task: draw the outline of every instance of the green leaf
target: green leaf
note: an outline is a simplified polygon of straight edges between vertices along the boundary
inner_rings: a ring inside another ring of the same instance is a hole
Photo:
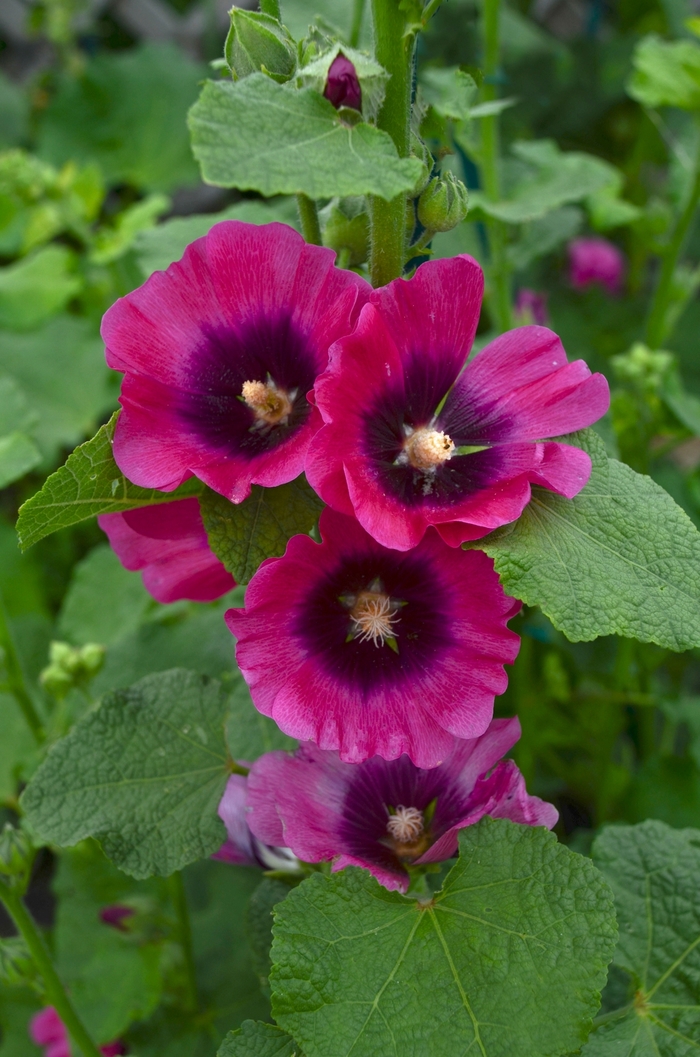
[[[617,936],[611,894],[591,861],[566,849],[548,831],[488,819],[460,833],[460,857],[439,893],[430,899],[415,900],[383,889],[367,872],[352,868],[333,876],[314,875],[293,890],[276,911],[272,957],[273,1013],[280,1026],[291,1033],[309,1057],[326,1057],[329,1053],[371,1057],[381,1054],[400,1054],[404,1057],[442,1057],[466,1053],[488,1057],[539,1057],[578,1048],[587,1035]]]
[[[33,441],[21,432],[16,431],[0,437],[0,489],[23,476],[41,462],[41,454]]]
[[[141,231],[136,238],[134,247],[139,266],[146,279],[156,270],[164,270],[173,262],[181,258],[187,245],[196,239],[206,235],[215,224],[225,220],[240,220],[248,223],[263,224],[278,221],[298,228],[298,219],[296,205],[293,199],[282,198],[269,202],[251,200],[239,203],[220,213],[195,215],[169,220],[147,231]]]
[[[538,220],[533,221],[525,226],[517,242],[508,247],[508,255],[513,268],[517,270],[526,268],[531,262],[552,252],[564,243],[575,237],[583,223],[583,212],[576,206],[564,206],[550,212]]]
[[[145,190],[167,192],[180,186],[197,182],[198,174],[190,152],[185,119],[188,107],[196,100],[199,84],[207,68],[193,62],[180,50],[169,44],[149,44],[114,53],[102,54],[90,62],[81,76],[65,75],[58,92],[42,116],[39,132],[39,154],[58,167],[68,161],[97,161],[110,183],[126,182]]]
[[[207,81],[189,117],[193,151],[202,168],[204,181],[220,186],[256,190],[267,197],[279,194],[303,193],[312,198],[373,194],[388,200],[412,188],[420,176],[421,164],[416,158],[400,159],[389,134],[362,122],[351,128],[343,123],[333,105],[312,89],[292,90],[278,84],[260,72],[234,83]]]
[[[170,209],[171,201],[166,195],[154,194],[129,207],[118,215],[113,229],[104,227],[97,233],[89,255],[91,261],[98,264],[107,264],[123,256],[132,245],[137,235],[154,227],[158,218]]]
[[[291,1037],[274,1025],[249,1020],[244,1022],[240,1029],[228,1034],[217,1053],[217,1057],[304,1057]]]
[[[92,549],[86,557],[74,567],[71,582],[63,602],[58,622],[59,636],[75,645],[90,643],[110,645],[137,629],[151,604],[151,598],[142,583],[140,575],[125,570],[109,545],[105,543]],[[109,605],[105,605],[105,598],[109,598]]]
[[[284,734],[273,720],[257,711],[253,705],[247,685],[240,675],[230,698],[230,713],[226,726],[226,739],[230,754],[234,760],[252,762],[265,753],[276,750],[294,750],[298,744],[295,740]]]
[[[128,689],[106,695],[99,708],[81,719],[71,732],[54,746],[23,794],[22,801],[29,822],[43,840],[68,847],[92,835],[116,865],[136,878],[170,874],[186,864],[214,853],[225,839],[225,829],[216,812],[229,774],[223,728],[228,706],[221,684],[185,670],[176,669],[147,677]]]
[[[0,149],[4,150],[19,144],[28,138],[28,122],[30,107],[29,96],[19,88],[3,74],[0,74]]]
[[[474,213],[477,209],[486,214],[509,223],[517,224],[538,219],[568,203],[581,201],[617,179],[618,171],[611,165],[592,155],[577,151],[561,152],[553,140],[516,142],[511,149],[518,159],[532,168],[532,174],[525,177],[516,184],[506,199],[495,203],[491,202],[480,192],[470,192],[470,212]]]
[[[478,91],[477,85],[473,78],[458,67],[429,67],[421,71],[420,80],[421,91],[425,99],[441,116],[458,120],[464,120],[469,118],[472,103]]]
[[[60,311],[82,288],[82,281],[75,271],[75,255],[64,246],[52,245],[39,250],[32,255],[0,269],[0,327],[15,330],[27,330],[35,328]]]
[[[113,436],[118,412],[92,438],[80,446],[69,456],[65,464],[48,478],[39,492],[21,506],[17,526],[20,548],[25,550],[46,536],[58,530],[104,513],[117,512],[162,503],[197,494],[203,487],[196,478],[190,479],[174,492],[166,493],[137,487],[126,479],[116,465],[112,451]]]
[[[290,538],[296,534],[310,532],[316,523],[323,505],[302,476],[287,484],[272,488],[265,488],[253,485],[251,495],[241,504],[233,504],[217,493],[207,488],[200,499],[202,516],[211,548],[239,584],[247,584],[263,560],[269,557],[282,555]]]
[[[36,751],[36,743],[16,700],[9,694],[0,692],[0,802],[17,795],[20,780],[24,775],[24,769],[33,758]]]
[[[666,41],[655,35],[649,35],[637,44],[633,58],[634,71],[627,84],[627,91],[636,100],[646,106],[651,107],[670,105],[692,110],[700,109],[700,47],[691,40]]]
[[[104,346],[90,324],[79,318],[66,315],[56,318],[39,330],[23,335],[0,330],[0,373],[11,376],[24,392],[29,407],[37,419],[31,433],[46,460],[53,460],[61,448],[71,447],[78,443],[95,428],[104,412],[112,408],[117,400],[111,389],[110,374],[104,359]]]
[[[648,821],[636,826],[608,826],[593,844],[593,858],[613,889],[619,924],[619,940],[613,963],[627,976],[627,993],[619,986],[618,1000],[582,1050],[584,1057],[697,1057],[700,1035],[700,911],[697,886],[700,873],[700,830],[674,830],[658,821]]]
[[[249,901],[245,920],[246,934],[251,951],[255,970],[265,991],[269,994],[269,985],[268,980],[271,968],[270,950],[272,942],[273,909],[286,898],[290,891],[290,885],[281,880],[265,877],[259,884]]]
[[[680,651],[700,645],[700,534],[688,517],[659,485],[622,463],[607,458],[603,441],[593,430],[586,430],[563,439],[589,453],[593,462],[592,476],[583,491],[572,501],[534,486],[531,501],[518,521],[469,546],[484,550],[493,559],[505,591],[529,605],[539,605],[555,626],[572,641],[589,641],[601,635],[618,634]]]

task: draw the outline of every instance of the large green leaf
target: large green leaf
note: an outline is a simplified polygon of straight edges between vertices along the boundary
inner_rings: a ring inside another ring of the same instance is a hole
[[[193,151],[201,166],[205,181],[221,186],[255,190],[268,197],[278,194],[304,193],[312,198],[373,194],[389,200],[411,189],[420,176],[421,164],[416,158],[400,158],[389,135],[364,122],[351,127],[343,123],[334,107],[313,89],[292,90],[259,73],[234,83],[207,81],[189,117]]]
[[[0,489],[23,476],[41,462],[41,454],[32,440],[23,433],[16,431],[0,437]]]
[[[223,728],[228,707],[221,684],[185,670],[176,669],[147,677],[128,689],[106,695],[98,709],[85,716],[66,737],[54,746],[24,792],[22,802],[29,821],[42,839],[67,847],[91,835],[100,841],[107,855],[126,872],[137,878],[168,874],[197,859],[212,854],[225,840],[225,829],[216,812],[229,774]]]
[[[661,822],[650,820],[635,826],[607,827],[594,843],[592,855],[613,889],[619,924],[619,943],[613,959],[626,983],[616,980],[614,1002],[583,1050],[584,1057],[696,1057],[700,1047],[700,905],[698,901],[698,878],[700,874],[700,830],[673,830]]]
[[[247,584],[263,560],[269,557],[283,554],[289,539],[296,534],[310,532],[315,525],[323,505],[302,476],[291,482],[274,488],[252,487],[251,495],[241,504],[233,504],[217,493],[207,488],[199,501],[211,548],[239,584]]]
[[[75,255],[64,246],[52,245],[41,249],[31,256],[0,269],[0,328],[26,330],[35,328],[63,309],[69,300],[81,290],[83,284],[75,269]]]
[[[64,598],[58,621],[59,636],[77,646],[89,643],[112,644],[138,628],[151,604],[151,599],[138,574],[125,569],[109,545],[105,543],[92,549],[86,557],[74,567],[70,585]],[[105,598],[109,598],[109,605],[105,606]]]
[[[634,99],[648,107],[670,105],[692,110],[700,109],[700,46],[690,40],[666,41],[655,35],[649,35],[638,43],[633,56],[634,71],[627,85],[628,92]]]
[[[124,477],[114,461],[112,445],[117,416],[116,412],[107,424],[101,427],[95,436],[76,449],[68,458],[65,464],[49,477],[41,489],[20,508],[17,530],[21,549],[25,550],[44,537],[58,530],[103,513],[116,512],[153,505],[196,494],[204,487],[193,477],[174,492],[166,493],[135,486]]]
[[[193,62],[173,45],[149,44],[125,51],[102,54],[90,62],[80,77],[66,76],[53,100],[42,116],[39,133],[39,154],[58,166],[70,160],[97,161],[109,182],[127,182],[144,189],[165,192],[197,181],[197,169],[190,152],[185,120],[188,107],[194,102],[205,68]]]
[[[614,947],[616,930],[610,890],[590,861],[567,850],[548,831],[488,819],[460,833],[460,858],[435,897],[417,900],[384,890],[368,873],[353,868],[330,877],[316,874],[292,891],[276,911],[270,980],[274,1018],[297,1040],[308,1057],[374,1057],[378,1054],[400,1054],[404,1057],[442,1057],[466,1053],[488,1057],[540,1057],[577,1049],[586,1038]]]
[[[237,1031],[228,1034],[217,1053],[217,1057],[304,1057],[292,1038],[274,1025],[261,1022],[245,1021]]]
[[[686,514],[656,482],[607,457],[602,439],[590,429],[564,439],[590,453],[594,465],[588,485],[571,501],[541,488],[533,488],[533,497],[520,519],[470,546],[482,549],[493,558],[505,590],[530,605],[539,605],[552,622],[572,641],[588,641],[602,635],[619,634],[680,651],[700,645],[700,534]]]

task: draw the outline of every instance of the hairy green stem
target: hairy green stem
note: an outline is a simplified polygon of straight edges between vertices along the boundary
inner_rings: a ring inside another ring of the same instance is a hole
[[[280,5],[279,0],[260,0],[260,9],[262,13],[269,15],[279,20],[281,18]]]
[[[26,944],[42,978],[48,1003],[54,1007],[72,1039],[85,1057],[101,1057],[99,1049],[88,1033],[77,1013],[53,965],[45,943],[35,923],[18,894],[0,879],[0,898]]]
[[[406,33],[406,18],[397,0],[372,0],[376,59],[390,75],[385,98],[377,120],[378,127],[390,135],[401,158],[408,157],[410,153],[410,125],[412,69],[414,36]],[[375,196],[369,198],[370,228],[370,275],[373,286],[381,287],[401,275],[405,261],[406,247],[406,197],[403,193],[389,202]]]
[[[298,211],[302,229],[302,233],[306,242],[316,245],[322,245],[322,238],[316,203],[306,195],[299,193],[296,197]]]
[[[488,218],[487,225],[491,258],[490,276],[493,288],[493,304],[495,319],[500,332],[511,329],[513,325],[511,301],[510,268],[507,257],[506,224],[495,218]],[[483,0],[482,13],[482,35],[484,50],[484,69],[485,81],[483,90],[484,102],[496,101],[498,94],[497,79],[500,68],[500,53],[499,30],[500,0]],[[485,194],[489,200],[495,202],[501,198],[499,163],[500,153],[499,114],[493,114],[483,118],[481,124],[482,131],[481,172]]]
[[[359,45],[364,14],[365,0],[354,0],[353,5],[353,12],[352,23],[349,40],[349,43],[352,48],[357,48]]]
[[[186,1008],[188,1012],[196,1012],[199,1006],[190,921],[186,893],[181,872],[177,871],[168,878],[169,893],[176,914],[178,939],[184,957],[186,990]]]
[[[700,199],[700,148],[694,166],[694,177],[688,200],[677,221],[669,244],[664,253],[660,275],[652,301],[646,327],[646,343],[652,349],[658,349],[667,337],[667,315],[673,296],[673,282],[675,270]]]
[[[43,723],[37,711],[33,701],[27,689],[26,681],[2,598],[0,595],[0,648],[3,654],[0,660],[0,667],[4,665],[7,675],[7,689],[15,699],[38,745],[44,740]]]

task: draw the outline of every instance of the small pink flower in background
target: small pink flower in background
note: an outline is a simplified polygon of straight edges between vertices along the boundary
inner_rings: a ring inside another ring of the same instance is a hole
[[[605,239],[597,237],[574,239],[568,246],[570,282],[574,288],[581,289],[592,284],[601,284],[612,295],[619,293],[622,285],[625,267],[623,254],[614,244]]]
[[[547,306],[547,292],[538,292],[528,288],[521,288],[516,297],[514,308],[516,320],[519,325],[533,324],[544,327],[548,325],[549,321]]]
[[[354,64],[343,54],[339,53],[333,61],[328,71],[327,82],[323,94],[332,104],[335,108],[346,107],[361,111],[362,107],[362,95],[361,88]]]
[[[112,904],[101,909],[99,914],[101,922],[119,931],[125,932],[129,930],[124,923],[135,914],[134,908],[130,906],[118,904]]]
[[[515,661],[520,639],[506,624],[521,606],[503,592],[491,560],[482,552],[450,548],[431,530],[414,550],[404,553],[380,546],[354,519],[325,508],[320,519],[321,545],[303,534],[291,538],[284,557],[265,560],[247,588],[245,609],[231,609],[225,618],[237,641],[237,660],[257,709],[274,720],[287,735],[339,751],[342,760],[356,764],[376,754],[390,760],[406,753],[420,768],[439,765],[453,745],[453,737],[471,738],[483,734],[492,718],[494,697],[506,690],[507,680],[503,665]]]
[[[352,329],[358,310],[370,292],[369,284],[350,271],[335,268],[333,250],[307,244],[295,230],[277,223],[262,226],[225,220],[187,247],[181,260],[152,275],[143,286],[114,303],[102,321],[108,366],[125,373],[120,400],[122,407],[114,436],[114,457],[122,472],[136,485],[170,491],[193,475],[236,503],[248,496],[252,483],[271,487],[290,481],[302,473],[306,454],[322,418],[306,398],[319,373],[327,367],[329,345]]]
[[[44,1057],[72,1057],[72,1053],[68,1034],[56,1010],[52,1007],[46,1007],[31,1018],[29,1025],[29,1036],[35,1044],[44,1048]],[[104,1057],[120,1057],[128,1052],[121,1042],[115,1041],[99,1048]]]
[[[141,571],[144,585],[151,595],[160,603],[170,603],[182,599],[201,602],[213,601],[236,587],[235,581],[210,549],[196,497],[118,513],[99,515],[98,522],[123,566],[130,571]]]
[[[218,809],[219,816],[225,824],[227,832],[227,840],[211,858],[237,865],[257,866],[267,869],[282,869],[290,872],[296,870],[298,865],[296,858],[287,848],[279,846],[268,846],[257,839],[249,829],[246,809],[247,791],[247,781],[246,776],[235,774],[229,777],[226,788]]]
[[[582,359],[569,364],[558,336],[543,327],[528,326],[503,334],[467,363],[479,317],[484,277],[476,261],[464,255],[421,264],[412,280],[396,280],[372,293],[353,333],[335,342],[328,368],[315,384],[315,400],[325,422],[309,451],[306,466],[308,480],[326,503],[343,513],[356,516],[366,531],[385,546],[407,551],[417,545],[431,524],[453,547],[518,518],[530,498],[534,483],[570,498],[579,493],[591,474],[590,456],[574,446],[542,440],[587,427],[603,415],[610,404],[607,379],[591,372]]]
[[[357,766],[343,763],[336,752],[325,752],[310,744],[303,744],[294,756],[281,752],[270,752],[257,760],[250,771],[248,801],[250,827],[261,841],[288,844],[301,860],[312,862],[333,859],[334,872],[350,865],[365,867],[387,888],[406,890],[409,880],[407,865],[437,862],[456,855],[459,830],[488,815],[530,825],[554,826],[559,815],[553,806],[527,794],[523,777],[513,761],[500,759],[521,736],[518,719],[494,720],[480,739],[454,740],[442,764],[429,770],[417,768],[405,755],[390,762],[375,757]]]

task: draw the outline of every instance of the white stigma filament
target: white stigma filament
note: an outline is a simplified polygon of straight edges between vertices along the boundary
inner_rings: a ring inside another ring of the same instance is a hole
[[[394,636],[393,626],[399,619],[389,596],[382,593],[367,591],[363,591],[358,594],[350,613],[354,630],[359,641],[367,641],[371,639],[376,647],[383,646],[386,640]]]
[[[392,838],[401,844],[410,844],[416,841],[423,834],[424,828],[423,812],[414,807],[406,807],[398,805],[394,814],[389,817],[387,824],[387,831]]]
[[[433,469],[442,463],[450,459],[455,451],[455,445],[451,439],[446,433],[426,427],[418,429],[409,435],[405,441],[403,450],[410,464],[416,468],[425,471]]]
[[[277,388],[273,382],[266,383],[259,381],[245,381],[242,387],[241,395],[245,403],[255,414],[256,419],[262,424],[271,425],[286,422],[293,409],[291,400],[286,392]]]

